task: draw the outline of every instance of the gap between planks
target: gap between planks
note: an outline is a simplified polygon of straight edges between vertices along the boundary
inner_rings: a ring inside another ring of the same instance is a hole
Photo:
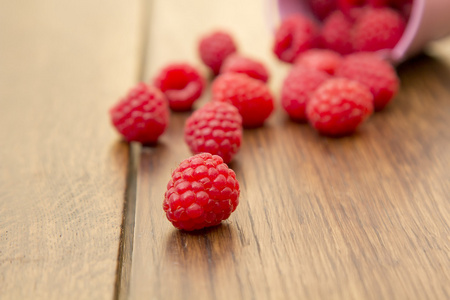
[[[136,213],[137,174],[141,153],[141,145],[137,143],[130,143],[129,146],[128,162],[126,180],[126,186],[124,196],[123,214],[116,272],[116,277],[114,289],[114,300],[119,300],[128,299],[131,273],[132,259],[134,239],[134,233]],[[149,40],[148,33],[150,21],[150,11],[153,0],[141,0],[140,7],[141,8],[140,17],[139,35],[140,44],[138,48],[136,72],[136,82],[146,81],[146,66]]]

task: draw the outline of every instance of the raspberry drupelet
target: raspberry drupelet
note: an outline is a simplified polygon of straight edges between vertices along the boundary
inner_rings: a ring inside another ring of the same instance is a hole
[[[173,171],[172,176],[168,184],[163,203],[163,208],[169,221],[178,229],[189,231],[201,229],[207,227],[218,225],[224,220],[228,219],[231,213],[234,212],[239,202],[240,189],[234,171],[227,166],[223,161],[221,157],[207,153],[200,153],[189,158],[181,162],[179,166]]]
[[[239,149],[241,144],[242,136],[242,119],[236,107],[229,103],[216,101],[208,103],[203,107],[194,112],[187,120],[185,126],[185,140],[191,151],[195,154],[205,152],[218,155],[222,157],[225,163],[230,162]]]

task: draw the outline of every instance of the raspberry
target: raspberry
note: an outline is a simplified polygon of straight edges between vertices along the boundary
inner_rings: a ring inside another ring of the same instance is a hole
[[[207,153],[202,153],[193,156],[183,161],[174,171],[168,184],[163,204],[163,208],[169,221],[178,229],[189,231],[200,229],[220,224],[222,220],[226,220],[236,208],[239,202],[239,184],[236,178],[234,171],[227,166],[223,161],[221,157]]]
[[[398,91],[399,87],[399,79],[393,67],[386,61],[382,59],[377,55],[373,53],[366,53],[355,53],[344,58],[341,64],[336,71],[337,76],[355,80],[367,86],[373,95],[374,101],[374,106],[375,110],[381,110],[392,100]]]
[[[162,69],[154,80],[154,85],[160,89],[166,96],[169,102],[170,108],[175,111],[183,111],[190,110],[193,104],[202,94],[205,84],[204,79],[196,69],[188,64],[184,63],[173,63]]]
[[[342,60],[341,55],[331,50],[323,49],[311,49],[299,55],[299,56],[295,61],[295,65],[300,65],[322,71],[332,75],[334,74],[336,69],[339,65]]]
[[[237,51],[236,45],[231,35],[226,32],[222,31],[215,31],[201,38],[199,44],[198,50],[202,61],[213,71],[214,75],[219,74],[220,69],[223,62],[228,55]]]
[[[353,46],[356,51],[375,51],[383,49],[392,49],[398,42],[402,36],[406,25],[404,18],[399,13],[392,9],[388,8],[381,8],[379,9],[369,9],[357,19],[352,32],[352,42]]]
[[[281,92],[281,104],[292,120],[299,121],[306,121],[306,117],[305,113],[306,105],[314,91],[325,81],[331,77],[328,74],[318,70],[306,68],[301,66],[294,66],[284,80]]]
[[[350,37],[351,37],[351,33],[352,23],[345,17],[343,13],[339,11],[335,11],[325,19],[323,27],[322,26],[321,36],[324,47],[337,52],[343,55],[353,52],[353,50]]]
[[[338,5],[337,3],[338,8],[344,15],[345,16],[351,20],[355,20],[355,17],[360,14],[359,13],[362,8],[365,7],[368,1],[366,0],[338,0]],[[373,0],[376,1],[380,1],[378,0]]]
[[[251,77],[262,81],[267,83],[269,76],[268,71],[262,63],[256,60],[242,56],[242,55],[236,53],[228,56],[222,65],[220,72],[221,73],[233,72],[236,73],[243,73]]]
[[[317,46],[319,33],[318,26],[311,20],[306,18],[299,14],[293,14],[283,20],[280,26],[275,33],[275,39],[273,49],[273,51],[279,59],[285,62],[292,63],[298,55],[300,53]]]
[[[242,133],[242,119],[236,107],[226,102],[211,102],[193,113],[187,120],[185,126],[185,140],[191,151],[195,154],[205,152],[221,156],[225,163],[230,162],[233,157],[238,151],[241,145]]]
[[[368,3],[371,7],[376,8],[385,7],[389,5],[391,1],[389,0],[367,0]]]
[[[263,82],[252,78],[244,74],[236,73],[225,73],[216,78],[212,85],[212,97],[213,101],[220,101],[232,103],[238,109],[243,121],[243,127],[257,127],[262,126],[264,122],[270,115],[274,108],[274,102],[273,97],[268,88]]]
[[[109,110],[112,123],[118,131],[128,141],[136,141],[145,144],[151,144],[156,142],[159,137],[165,130],[169,122],[169,110],[166,98],[162,92],[155,87],[147,85],[143,83],[139,83],[138,85],[131,89],[125,97]]]
[[[361,19],[366,12],[372,8],[369,6],[364,6],[362,7],[357,7],[350,10],[350,12],[346,16],[352,23],[354,28],[354,26],[356,20]],[[353,28],[351,29],[353,30]]]
[[[337,1],[335,0],[308,0],[311,10],[315,16],[321,20],[325,19],[330,13],[337,9]]]
[[[405,19],[409,19],[411,12],[413,1],[414,0],[391,0],[390,6],[395,9],[401,12],[401,13]]]
[[[372,114],[373,110],[373,102],[371,93],[365,86],[355,81],[343,78],[332,78],[318,88],[307,105],[306,113],[309,121],[312,126],[322,134],[326,135],[335,136],[347,135],[355,131],[360,124]]]

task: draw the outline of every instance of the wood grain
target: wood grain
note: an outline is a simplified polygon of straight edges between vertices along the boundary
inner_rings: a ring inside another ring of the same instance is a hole
[[[170,128],[157,147],[142,149],[138,175],[135,240],[131,272],[130,299],[448,299],[450,295],[449,221],[450,167],[450,60],[449,41],[434,45],[435,57],[423,56],[398,67],[403,87],[394,102],[385,111],[375,114],[355,136],[336,139],[321,137],[305,124],[289,122],[279,107],[264,128],[245,131],[241,151],[231,164],[241,184],[241,202],[235,213],[220,226],[194,233],[179,232],[166,220],[162,208],[163,195],[172,170],[190,154],[183,140],[183,125],[189,114],[172,114]],[[264,60],[272,71],[271,88],[279,96],[280,84],[288,67],[275,61],[270,52],[271,34],[266,29],[263,7],[259,1],[197,1],[188,2],[154,1],[151,21],[146,75],[148,79],[167,62],[184,60],[199,64],[195,49],[199,35],[221,26],[232,32],[238,41],[242,52]],[[201,100],[208,101],[208,92]]]
[[[139,2],[103,1],[1,1],[0,20],[0,102],[2,114],[0,120],[1,159],[0,182],[0,299],[112,299],[115,285],[128,155],[128,146],[121,142],[109,123],[107,109],[136,81],[139,43]]]

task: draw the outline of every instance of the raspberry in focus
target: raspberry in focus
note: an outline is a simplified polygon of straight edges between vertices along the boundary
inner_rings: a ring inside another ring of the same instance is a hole
[[[226,102],[233,104],[238,110],[242,118],[244,128],[245,127],[257,127],[262,126],[265,121],[271,114],[274,108],[274,102],[273,97],[267,85],[260,81],[243,74],[237,73],[225,73],[216,78],[212,85],[212,100]]]
[[[222,64],[229,55],[237,51],[236,45],[232,37],[229,33],[222,31],[215,31],[201,38],[199,44],[198,49],[200,57],[204,64],[210,68],[215,75],[219,74]]]
[[[318,70],[306,68],[301,66],[294,66],[284,80],[281,92],[281,103],[283,108],[292,120],[297,121],[305,121],[307,120],[305,111],[307,103],[314,92],[320,85],[331,77],[328,74]]]
[[[299,14],[294,14],[284,19],[278,29],[276,30],[273,51],[278,58],[282,61],[290,63],[294,62],[295,59],[300,53],[317,46],[318,42],[319,30],[318,26],[311,20]]]
[[[324,47],[344,55],[348,54],[353,52],[353,47],[351,41],[351,36],[352,24],[348,18],[340,11],[336,11],[331,14],[325,19],[324,24],[321,31],[321,41]]]
[[[254,59],[246,57],[236,53],[235,53],[228,56],[224,62],[221,68],[220,72],[221,74],[229,72],[241,73],[245,74],[251,77],[262,81],[267,83],[269,76],[269,74],[265,66],[260,62]]]
[[[230,162],[239,149],[241,144],[242,136],[242,119],[236,107],[226,102],[214,101],[207,104],[193,113],[187,120],[185,126],[185,140],[191,151],[195,154],[205,152],[221,156],[225,163]]]
[[[169,110],[167,100],[163,93],[155,87],[146,85],[145,83],[140,83],[130,90],[127,95],[114,106],[109,111],[112,123],[120,134],[129,142],[134,141],[144,144],[151,144],[156,143],[159,137],[165,130],[169,122]]]
[[[185,160],[173,171],[172,176],[168,184],[163,203],[163,208],[169,221],[178,229],[189,231],[201,229],[207,227],[218,225],[224,220],[228,219],[231,213],[234,212],[239,203],[239,195],[240,193],[239,184],[236,178],[235,172],[224,163],[221,157],[207,153],[200,153]]]
[[[161,70],[154,80],[154,85],[160,89],[166,96],[169,102],[170,108],[175,111],[183,111],[190,110],[193,104],[201,95],[205,85],[205,81],[204,79],[197,69],[186,63],[174,63],[168,65]]]
[[[399,79],[394,68],[387,62],[374,53],[355,53],[344,58],[341,64],[336,71],[336,76],[343,77],[357,81],[367,86],[373,95],[374,109],[378,111],[384,108],[396,95],[399,89]]]
[[[373,104],[372,95],[367,87],[355,81],[343,78],[334,78],[327,81],[318,88],[307,105],[306,113],[309,121],[312,126],[322,134],[333,136],[340,136],[349,134],[354,132],[360,124],[372,114],[373,110]]]
[[[395,10],[388,8],[380,8],[378,9],[369,9],[357,19],[352,32],[352,40],[353,48],[357,51],[375,51],[383,49],[392,49],[398,42],[402,36],[405,29],[406,23],[403,17]]]
[[[311,49],[299,55],[295,61],[295,65],[302,65],[302,66],[322,71],[332,75],[334,74],[336,69],[342,61],[342,56],[338,53],[331,50],[325,49]]]

